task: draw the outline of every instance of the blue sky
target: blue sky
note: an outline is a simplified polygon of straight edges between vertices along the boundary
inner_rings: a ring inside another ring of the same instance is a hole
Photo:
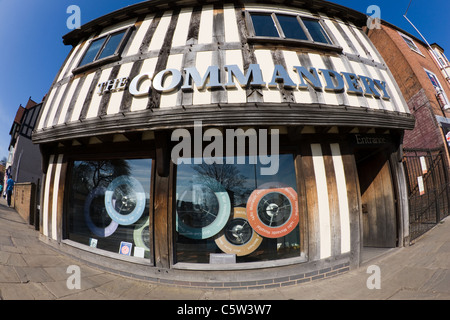
[[[129,5],[141,2],[141,0],[128,0],[124,1],[98,0],[94,1],[82,0],[0,0],[0,74],[0,159],[7,155],[10,138],[9,133],[14,117],[20,104],[25,105],[30,97],[39,103],[47,92],[61,65],[70,51],[70,47],[64,46],[61,37],[71,31],[66,27],[66,22],[70,15],[65,12],[70,5],[76,5],[80,6],[82,24],[113,11]],[[415,24],[430,43],[438,42],[447,52],[450,52],[450,20],[447,15],[450,10],[450,2],[443,0],[413,0],[407,17]],[[365,13],[370,5],[378,5],[381,10],[381,18],[398,26],[414,35],[418,35],[403,16],[411,0],[334,0],[331,1],[359,11]]]

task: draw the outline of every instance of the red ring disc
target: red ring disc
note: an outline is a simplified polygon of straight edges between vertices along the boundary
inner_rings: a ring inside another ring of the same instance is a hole
[[[247,203],[247,214],[248,220],[253,229],[259,234],[267,238],[279,238],[287,235],[295,229],[299,222],[299,213],[298,196],[296,192],[293,188],[288,187],[286,188],[258,189],[251,194]],[[271,193],[279,193],[288,198],[291,204],[291,213],[289,218],[283,225],[275,227],[269,226],[262,222],[257,211],[258,205],[264,196]]]

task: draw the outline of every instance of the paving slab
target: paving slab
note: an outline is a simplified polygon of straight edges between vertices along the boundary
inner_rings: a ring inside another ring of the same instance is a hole
[[[5,207],[0,198],[0,299],[11,300],[205,300],[258,300],[262,301],[285,300],[406,300],[450,300],[450,219],[448,218],[407,247],[394,249],[376,256],[367,263],[355,270],[328,279],[270,289],[232,290],[228,288],[210,290],[197,288],[189,288],[164,285],[123,276],[101,270],[65,255],[39,240],[39,233],[26,223],[22,219],[13,209]],[[67,269],[73,265],[80,266],[81,276],[81,289],[70,289],[67,284],[70,274]],[[377,266],[381,272],[381,289],[370,289],[367,284],[370,274],[367,268],[372,265]]]

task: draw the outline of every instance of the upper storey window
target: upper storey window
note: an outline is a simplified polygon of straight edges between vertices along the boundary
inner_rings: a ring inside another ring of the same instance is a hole
[[[399,32],[399,33],[410,49],[420,54],[422,54],[420,50],[412,38],[404,34]]]
[[[84,55],[78,67],[73,72],[81,72],[91,67],[110,62],[120,59],[123,50],[131,32],[131,28],[127,28],[117,32],[111,33],[99,38],[95,39],[90,42],[89,46]]]
[[[320,21],[316,19],[301,17],[297,15],[290,15],[274,13],[249,12],[251,13],[247,13],[247,22],[249,23],[250,35],[250,39],[257,40],[270,40],[274,41],[283,40],[293,40],[305,44],[311,44],[330,47],[334,46],[329,36]]]

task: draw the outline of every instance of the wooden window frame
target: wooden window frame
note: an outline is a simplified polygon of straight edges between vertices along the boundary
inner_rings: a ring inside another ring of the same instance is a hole
[[[280,267],[295,264],[303,264],[309,262],[308,235],[307,209],[305,201],[306,197],[306,190],[302,164],[302,159],[303,155],[300,147],[297,143],[287,142],[287,139],[280,143],[279,155],[292,155],[294,164],[295,175],[299,206],[299,224],[298,226],[300,246],[298,256],[267,261],[244,262],[238,263],[232,265],[228,264],[224,265],[219,264],[197,263],[177,261],[177,247],[176,230],[173,229],[172,259],[170,268],[177,270],[206,271],[216,271],[247,270],[265,268]],[[177,165],[172,163],[173,168],[173,172],[171,177],[172,181],[172,194],[176,195],[177,177]],[[173,209],[171,213],[170,212],[172,221],[176,221],[176,198],[173,196]],[[248,147],[246,145],[245,156],[250,155]],[[207,143],[203,143],[202,149],[203,151]],[[235,155],[237,152],[237,146],[235,146]],[[224,156],[227,152],[223,150]],[[270,146],[267,150],[271,150]]]
[[[101,37],[99,37],[90,40],[87,48],[83,54],[80,60],[78,67],[71,72],[74,74],[78,74],[86,71],[93,68],[99,67],[108,63],[115,62],[120,60],[124,49],[135,27],[131,26],[107,34]],[[122,38],[113,55],[99,59],[106,46],[114,35],[125,32]],[[99,40],[104,38],[106,39],[94,58],[93,61],[81,66],[80,65],[90,48],[93,42]]]
[[[244,14],[248,32],[248,41],[250,42],[262,44],[267,43],[302,47],[315,48],[315,49],[331,51],[342,52],[343,48],[335,44],[336,42],[335,38],[330,34],[330,30],[325,25],[323,19],[296,14],[282,13],[284,12],[260,11],[246,10],[242,13]],[[257,37],[251,14],[267,14],[271,16],[280,37],[258,36]],[[278,20],[277,15],[283,15],[296,17],[299,24],[308,39],[309,40],[304,40],[288,38],[285,35],[281,25]],[[330,43],[325,43],[314,41],[308,29],[304,24],[302,19],[310,19],[318,22]]]
[[[154,206],[155,186],[156,164],[156,155],[154,151],[132,151],[127,147],[122,148],[121,145],[115,148],[111,148],[112,144],[105,147],[105,152],[97,153],[91,147],[84,152],[79,154],[75,152],[71,153],[65,153],[64,159],[67,166],[67,171],[65,180],[62,221],[62,242],[68,245],[82,249],[102,256],[137,264],[142,264],[151,266],[155,266],[155,241],[153,236],[155,227],[154,222]],[[148,213],[150,225],[150,255],[149,259],[122,256],[116,253],[100,249],[92,248],[87,245],[69,239],[69,224],[68,220],[69,210],[69,193],[72,187],[72,174],[75,161],[101,161],[106,159],[110,160],[113,159],[135,160],[142,159],[150,159],[152,164],[151,171],[149,209]]]
[[[41,103],[25,111],[19,134],[31,140],[33,131],[35,128],[39,114],[42,108],[42,103]],[[32,133],[28,134],[28,132],[30,129]]]
[[[407,44],[408,48],[413,51],[422,56],[424,56],[417,45],[415,41],[409,36],[403,33],[399,32],[398,32],[404,42]],[[407,40],[411,42],[414,46],[414,48],[410,48],[412,47],[408,44]]]

